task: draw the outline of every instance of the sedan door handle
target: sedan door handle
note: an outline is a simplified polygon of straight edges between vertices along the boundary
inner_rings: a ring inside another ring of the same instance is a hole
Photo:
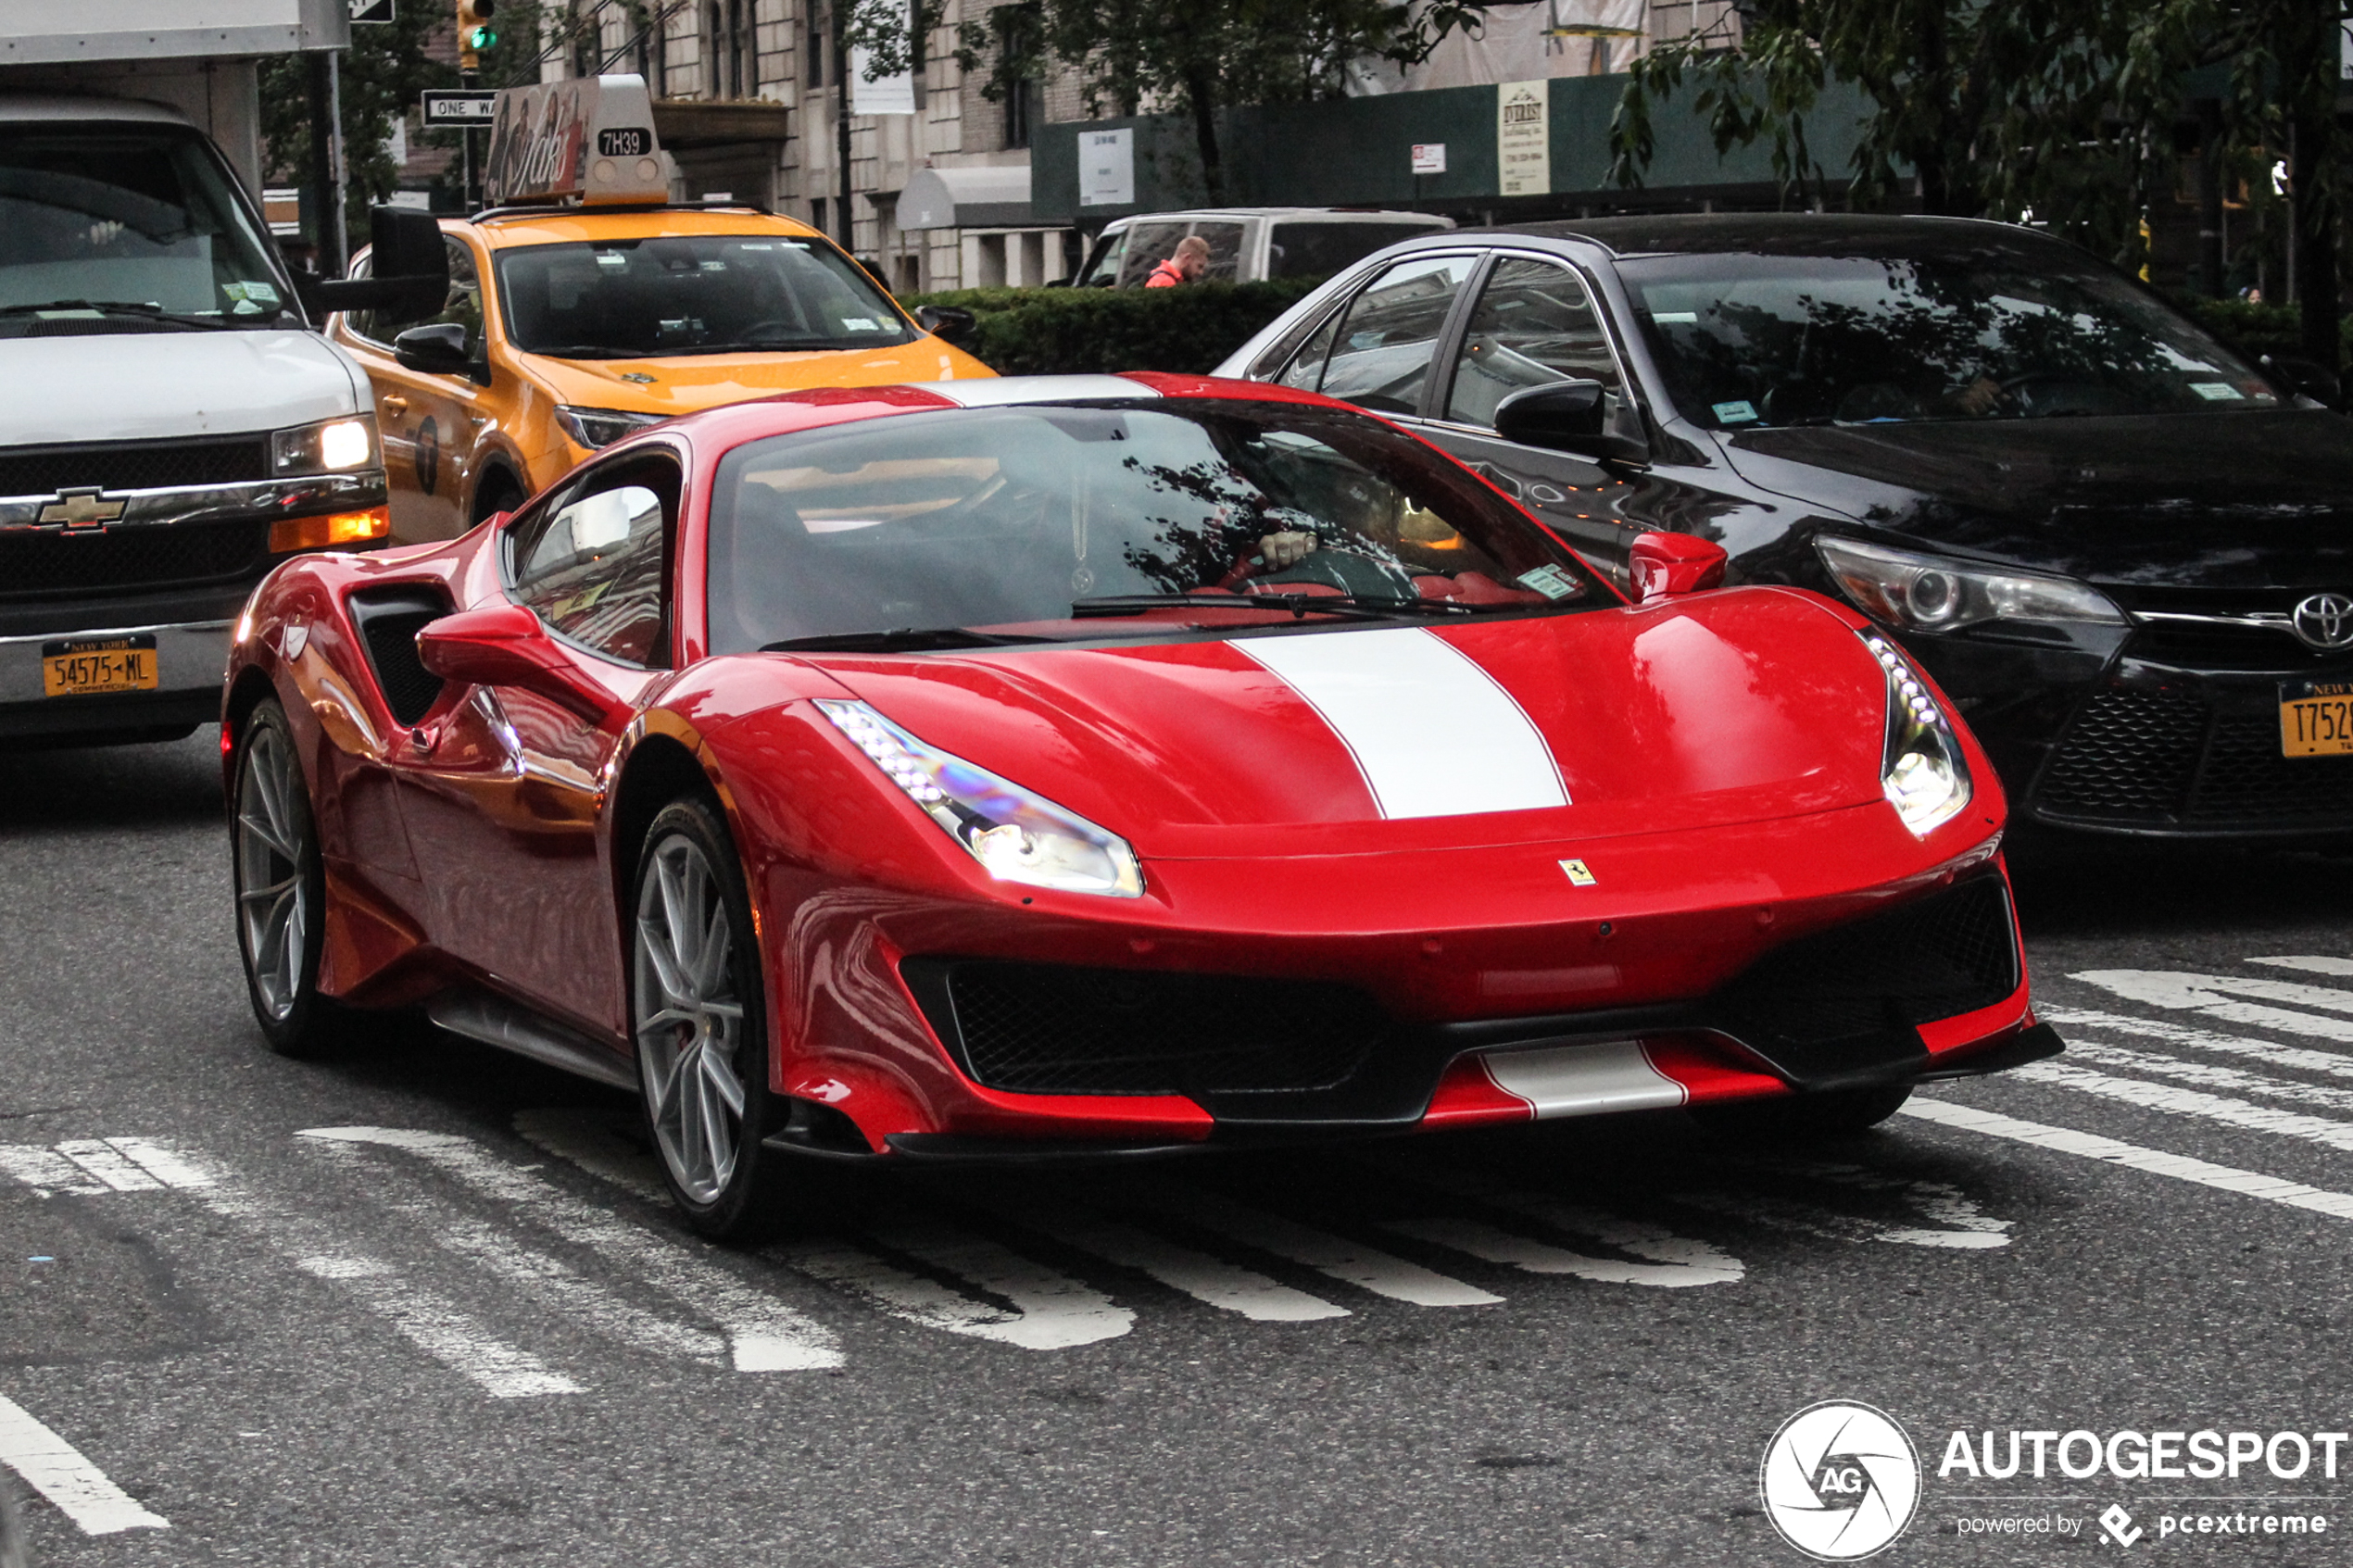
[[[396,394],[388,394],[382,397],[381,402],[385,410],[396,417],[405,414],[409,407],[409,402],[405,397]]]

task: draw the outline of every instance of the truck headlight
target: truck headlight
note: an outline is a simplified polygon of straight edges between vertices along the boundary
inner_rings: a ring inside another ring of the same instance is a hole
[[[1861,637],[1885,671],[1888,701],[1882,773],[1883,793],[1909,832],[1922,838],[1966,809],[1973,796],[1972,783],[1957,737],[1930,688],[1899,648],[1884,637],[1866,633]]]
[[[609,445],[637,429],[659,422],[669,416],[574,406],[559,406],[553,410],[556,421],[569,438],[581,446],[593,450]]]
[[[274,432],[271,438],[271,473],[278,477],[344,472],[380,465],[377,426],[372,415],[361,413]]]
[[[928,746],[862,702],[820,698],[819,710],[995,879],[1061,890],[1134,898],[1143,892],[1140,866],[1131,847],[1118,836],[982,768]]]
[[[1815,547],[1834,582],[1864,612],[1883,622],[1915,632],[1948,632],[1989,621],[2126,624],[2124,615],[2111,601],[2090,586],[2063,577],[1997,570],[1825,534],[1815,537]]]

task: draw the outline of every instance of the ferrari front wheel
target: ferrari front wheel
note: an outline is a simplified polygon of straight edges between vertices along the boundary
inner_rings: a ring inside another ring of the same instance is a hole
[[[782,1120],[767,1083],[763,986],[744,879],[724,825],[709,803],[692,798],[675,802],[655,817],[640,857],[630,939],[632,1022],[644,1113],[670,1189],[693,1229],[719,1240],[749,1240],[774,1225],[783,1156],[762,1145]]]
[[[290,724],[274,698],[253,710],[238,737],[232,836],[236,925],[251,1004],[265,1041],[275,1053],[296,1057],[313,1054],[323,1046],[335,1009],[318,990],[323,929],[324,877],[312,812]]]

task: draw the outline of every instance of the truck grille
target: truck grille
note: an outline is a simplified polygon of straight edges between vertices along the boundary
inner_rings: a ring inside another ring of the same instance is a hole
[[[199,524],[172,524],[72,532],[20,531],[0,533],[0,601],[222,582],[258,573],[268,563],[270,522],[265,519]]]
[[[0,448],[0,496],[19,497],[54,495],[68,489],[97,488],[112,492],[145,489],[257,483],[269,479],[268,436],[252,434],[205,440]]]
[[[2133,691],[2110,686],[2096,693],[2063,736],[2033,797],[2036,809],[2055,820],[2104,825],[2152,827],[2353,829],[2353,757],[2288,758],[2283,755],[2275,712],[2217,712],[2198,696],[2178,691]]]

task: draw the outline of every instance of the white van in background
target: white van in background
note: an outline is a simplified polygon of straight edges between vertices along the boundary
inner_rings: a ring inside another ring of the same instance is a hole
[[[1141,287],[1151,270],[1188,235],[1198,234],[1211,246],[1206,279],[1241,283],[1279,278],[1323,278],[1392,243],[1454,227],[1451,220],[1437,215],[1389,210],[1268,207],[1202,209],[1135,215],[1113,220],[1102,232],[1073,282],[1078,287]]]

